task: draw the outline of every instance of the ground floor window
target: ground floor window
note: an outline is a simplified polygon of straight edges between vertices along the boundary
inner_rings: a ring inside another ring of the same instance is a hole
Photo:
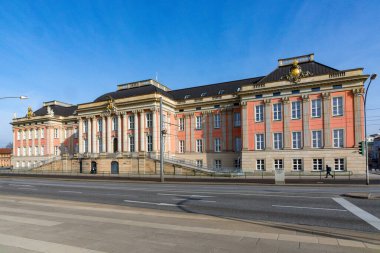
[[[264,171],[265,169],[265,163],[264,159],[257,159],[256,162],[256,169],[259,170]]]
[[[323,169],[323,160],[319,158],[317,159],[313,159],[313,170],[316,171],[322,171]]]
[[[217,159],[218,160],[214,160],[214,168],[219,169],[223,166],[222,165],[221,160]]]
[[[196,166],[199,167],[203,167],[203,160],[196,160]]]
[[[335,170],[336,171],[344,171],[345,169],[345,162],[344,158],[336,158],[335,160],[334,158]]]
[[[293,170],[296,171],[302,171],[303,169],[302,159],[293,159]]]
[[[152,135],[148,135],[147,138],[147,150],[148,152],[152,152],[153,150],[153,142]]]
[[[19,168],[20,165],[18,160],[16,163],[16,168]]]
[[[130,136],[129,139],[129,146],[130,152],[135,152],[135,140],[134,136]]]
[[[274,168],[278,170],[284,169],[283,168],[283,160],[281,159],[275,159],[274,162]]]
[[[239,159],[235,159],[234,162],[234,167],[237,168],[241,168],[241,160]]]

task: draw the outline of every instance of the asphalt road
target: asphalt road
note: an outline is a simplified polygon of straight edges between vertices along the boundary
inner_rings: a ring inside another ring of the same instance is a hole
[[[77,181],[53,179],[18,178],[0,178],[0,194],[59,199],[118,205],[123,205],[155,209],[204,214],[221,217],[259,221],[266,221],[345,229],[369,232],[380,233],[380,200],[370,200],[346,198],[341,197],[341,194],[352,192],[367,192],[380,193],[380,186],[294,186],[258,185],[237,185],[227,184],[223,185],[197,184],[193,183],[171,184],[124,182],[106,181]]]

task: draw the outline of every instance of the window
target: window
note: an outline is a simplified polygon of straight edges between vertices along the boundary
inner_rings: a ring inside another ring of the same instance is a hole
[[[234,162],[234,168],[241,168],[241,160],[239,159],[235,159]]]
[[[341,89],[342,87],[342,85],[333,85],[333,89]]]
[[[202,139],[197,139],[196,142],[196,152],[202,153],[203,151],[203,143]]]
[[[220,128],[221,119],[220,114],[214,114],[214,128]]]
[[[66,129],[64,129],[64,138],[66,139],[68,135],[68,130]]]
[[[129,146],[130,152],[135,152],[135,140],[134,136],[130,136],[129,139]]]
[[[283,160],[281,159],[275,159],[274,162],[274,168],[277,170],[279,170],[283,169]]]
[[[221,105],[214,105],[214,109],[215,107],[216,109],[221,107],[219,106]]]
[[[153,126],[153,114],[151,113],[147,113],[146,116],[146,127],[148,128],[152,128]]]
[[[217,159],[215,160],[214,161],[214,168],[217,169],[221,169],[222,165],[221,160]]]
[[[335,171],[344,171],[345,169],[345,160],[342,158],[337,158],[339,159],[334,159]]]
[[[302,159],[293,159],[293,170],[296,171],[301,171],[303,170]]]
[[[26,162],[22,161],[21,166],[23,169],[25,167],[25,163]]]
[[[255,121],[258,122],[263,122],[264,120],[264,105],[260,104],[262,105],[257,105],[255,108]]]
[[[26,140],[26,131],[23,131],[23,139]]]
[[[38,138],[38,129],[34,129],[35,140],[36,139]]]
[[[240,137],[236,137],[235,140],[235,152],[240,152],[242,150],[242,146],[241,139]]]
[[[23,147],[23,156],[26,156],[26,147]]]
[[[27,163],[27,167],[30,168],[31,162],[29,160]]]
[[[282,104],[280,103],[275,103],[277,104],[273,104],[273,120],[281,120],[282,118]]]
[[[184,153],[185,151],[185,141],[184,140],[180,140],[179,143],[179,153]]]
[[[301,149],[302,146],[301,141],[301,132],[292,132],[292,148],[295,149]]]
[[[190,95],[186,95],[185,94],[184,99],[189,99],[190,97]]]
[[[256,169],[261,171],[265,171],[265,160],[263,159],[257,159],[256,162]]]
[[[281,94],[281,92],[275,92],[274,91],[273,96],[280,96]]]
[[[54,155],[56,155],[57,157],[58,153],[58,146],[54,146]]]
[[[185,118],[179,118],[179,131],[184,131],[185,127]]]
[[[292,119],[300,119],[301,117],[301,102],[299,101],[293,101],[292,104]]]
[[[218,93],[218,95],[220,95],[224,94],[224,90],[219,90]]]
[[[38,156],[39,155],[38,150],[39,152],[38,146],[35,146],[35,151],[34,149],[35,156]]]
[[[196,116],[196,129],[198,130],[202,129],[202,116]]]
[[[98,125],[98,132],[102,132],[103,130],[103,120],[102,119],[98,119],[97,121]]]
[[[205,97],[207,94],[207,92],[203,92],[202,94],[201,92],[201,97]]]
[[[40,155],[43,156],[44,156],[44,146],[41,146],[40,151]]]
[[[235,112],[234,115],[234,127],[240,127],[241,125],[241,116],[240,112]]]
[[[78,153],[79,151],[79,145],[80,144],[76,143],[74,149],[75,149],[75,153]]]
[[[85,120],[83,122],[83,133],[87,133],[88,131],[88,122],[89,121]]]
[[[203,167],[203,160],[196,160],[196,166],[199,167]]]
[[[321,99],[316,99],[311,101],[312,109],[312,117],[316,118],[317,117],[321,117]]]
[[[323,169],[323,160],[318,158],[319,159],[313,159],[313,170],[316,171],[322,171]]]
[[[262,94],[258,94],[254,96],[256,97],[254,98],[259,99],[263,97],[263,95]]]
[[[21,131],[18,131],[17,134],[17,140],[20,140],[21,136]]]
[[[118,129],[118,118],[117,117],[113,117],[112,120],[112,131],[117,131]]]
[[[343,97],[333,97],[333,116],[342,116],[343,114]]]
[[[265,148],[264,134],[256,134],[256,138],[255,142],[256,150],[264,150]]]
[[[320,87],[315,87],[310,89],[312,90],[310,91],[315,92],[320,91]]]
[[[86,154],[88,151],[88,139],[85,139],[83,142],[83,149]]]
[[[300,94],[300,90],[292,90],[292,94]]]
[[[29,130],[28,133],[28,138],[31,139],[32,139],[32,130]]]
[[[75,128],[74,131],[74,138],[78,138],[78,128]]]
[[[135,129],[135,119],[134,115],[130,115],[128,116],[129,122],[129,129]]]
[[[58,137],[58,129],[56,128],[54,128],[54,138],[57,139]]]
[[[152,135],[147,135],[147,150],[148,152],[152,152],[153,150],[153,142],[152,142],[153,140]]]
[[[98,148],[100,154],[103,150],[103,142],[102,137],[99,137],[98,140]]]
[[[16,168],[19,168],[20,165],[18,160],[16,163]]]
[[[322,148],[322,131],[318,130],[320,131],[312,131],[312,147],[315,148]]]
[[[220,138],[216,138],[215,140],[214,138],[214,151],[217,152],[221,152],[221,147]]]
[[[274,133],[273,135],[274,149],[281,149],[283,148],[283,144],[282,133]]]
[[[28,156],[32,156],[32,147],[29,147],[28,150]]]
[[[344,144],[344,142],[343,129],[335,129],[337,130],[333,130],[333,134],[334,146],[336,148],[343,148]]]
[[[21,154],[21,150],[19,146],[17,149],[17,156],[20,156]]]

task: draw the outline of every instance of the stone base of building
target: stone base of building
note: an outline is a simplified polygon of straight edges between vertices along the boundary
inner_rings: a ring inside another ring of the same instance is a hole
[[[305,173],[311,173],[316,171],[313,162],[314,159],[322,159],[322,168],[324,171],[327,165],[331,167],[333,172],[335,169],[335,159],[344,159],[344,167],[343,171],[347,172],[351,172],[356,175],[365,174],[365,156],[359,155],[356,148],[344,149],[333,149],[323,148],[325,149],[293,150],[277,150],[269,151],[271,150],[255,151],[242,151],[242,171],[251,173],[257,170],[257,160],[264,160],[266,171],[271,172],[275,170],[275,160],[282,159],[283,161],[283,169],[287,172],[295,171],[294,168],[293,159],[301,159],[302,163],[302,171]],[[336,171],[342,171],[341,169]]]

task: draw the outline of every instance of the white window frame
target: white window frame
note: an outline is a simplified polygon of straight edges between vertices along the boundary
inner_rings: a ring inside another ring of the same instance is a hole
[[[136,129],[135,128],[135,116],[133,115],[129,115],[128,118],[129,122],[128,126],[130,130]]]
[[[273,104],[273,121],[281,121],[282,119],[282,103],[277,103]]]
[[[41,146],[40,149],[40,155],[43,156],[44,156],[44,146]]]
[[[319,148],[319,149],[323,147],[323,134],[322,130],[312,130],[311,132],[312,148]],[[320,136],[318,136],[317,133],[320,133]],[[314,135],[315,133],[316,135]]]
[[[146,128],[152,128],[153,126],[153,113],[147,113],[146,116]]]
[[[147,141],[147,152],[152,152],[153,150],[153,136],[149,134],[146,139]]]
[[[277,170],[282,170],[284,165],[283,160],[284,159],[274,159],[273,164],[274,162],[274,169]]]
[[[103,150],[103,140],[101,136],[99,136],[98,139],[98,148],[100,154]]]
[[[312,163],[313,168],[311,169],[314,171],[322,171],[323,169],[323,167],[324,163],[322,158],[313,158]]]
[[[38,129],[34,129],[34,136],[36,140],[38,137]]]
[[[46,129],[42,128],[40,130],[40,135],[41,137],[39,138],[44,138],[45,134],[45,130]]]
[[[117,131],[118,129],[118,117],[113,117],[112,120],[112,131]]]
[[[260,104],[255,106],[255,122],[263,122],[264,120],[264,105],[262,104]]]
[[[320,118],[322,113],[322,101],[319,97],[318,99],[315,99],[311,100],[311,117],[314,118]]]
[[[265,171],[265,159],[256,159],[256,170],[263,171]]]
[[[221,152],[221,142],[220,138],[215,138],[214,141],[214,152]]]
[[[177,119],[180,121],[178,121],[179,127],[179,131],[184,131],[185,129],[185,118],[181,118]]]
[[[196,117],[196,130],[201,130],[202,128],[202,117],[203,116],[199,115],[197,116]]]
[[[64,139],[66,139],[68,135],[68,129],[65,128],[64,131]]]
[[[30,128],[28,131],[28,139],[31,140],[32,138],[32,131]]]
[[[97,127],[99,128],[97,128],[99,133],[103,132],[103,121],[100,117],[97,121],[98,125]]]
[[[242,148],[242,144],[241,137],[235,137],[235,152],[241,152]]]
[[[78,138],[78,128],[74,128],[74,138]]]
[[[54,130],[54,139],[55,139],[59,138],[58,129],[59,128],[54,128],[53,132]]]
[[[299,158],[293,158],[292,161],[292,167],[293,171],[303,171],[303,160]]]
[[[23,147],[23,156],[27,156],[25,155],[27,154],[26,147]]]
[[[130,152],[135,152],[135,137],[136,136],[132,135],[130,136],[129,137],[129,148]]]
[[[283,133],[281,132],[279,133],[273,133],[273,145],[274,149],[279,150],[283,149]]]
[[[294,131],[293,133],[292,131],[292,149],[301,149],[302,147],[302,132],[298,131]],[[295,145],[296,144],[298,145]]]
[[[201,139],[197,139],[196,142],[196,152],[201,153],[203,153],[203,140]]]
[[[185,151],[185,141],[183,140],[179,140],[179,153],[184,153]]]
[[[28,156],[32,156],[32,148],[30,145],[28,148]]]
[[[234,127],[240,127],[241,125],[241,113],[239,112],[234,112],[233,116],[234,118]]]
[[[26,131],[23,131],[23,140],[26,140]]]
[[[292,101],[291,106],[292,104],[292,114],[291,118],[295,120],[296,119],[301,119],[301,109],[302,111],[301,101],[297,101],[299,100],[295,101]]]
[[[17,149],[17,156],[21,156],[21,148],[19,146]]]
[[[202,166],[203,168],[203,160],[199,159],[197,159],[196,162],[196,166],[201,168]]]
[[[344,129],[334,129],[333,132],[333,147],[336,148],[343,148],[344,146],[344,142],[345,136]]]
[[[344,114],[344,104],[343,97],[341,96],[337,96],[332,98],[332,116],[343,116]]]
[[[214,168],[217,169],[221,169],[222,167],[222,163],[221,159],[215,159],[214,162]]]
[[[34,152],[35,156],[38,156],[39,154],[39,147],[37,146],[35,146],[35,148]]]
[[[54,146],[54,155],[57,156],[58,156],[58,146]]]
[[[21,131],[18,131],[17,134],[17,140],[20,140],[21,138]]]
[[[334,171],[345,171],[346,169],[346,163],[345,158],[334,158]]]
[[[255,149],[258,150],[264,150],[265,148],[265,135],[262,133],[258,134],[256,134],[255,137]]]
[[[83,133],[87,133],[88,131],[88,120],[84,120],[83,123]]]
[[[218,112],[217,114],[214,114],[214,127],[215,129],[219,129],[221,126],[221,116]]]

